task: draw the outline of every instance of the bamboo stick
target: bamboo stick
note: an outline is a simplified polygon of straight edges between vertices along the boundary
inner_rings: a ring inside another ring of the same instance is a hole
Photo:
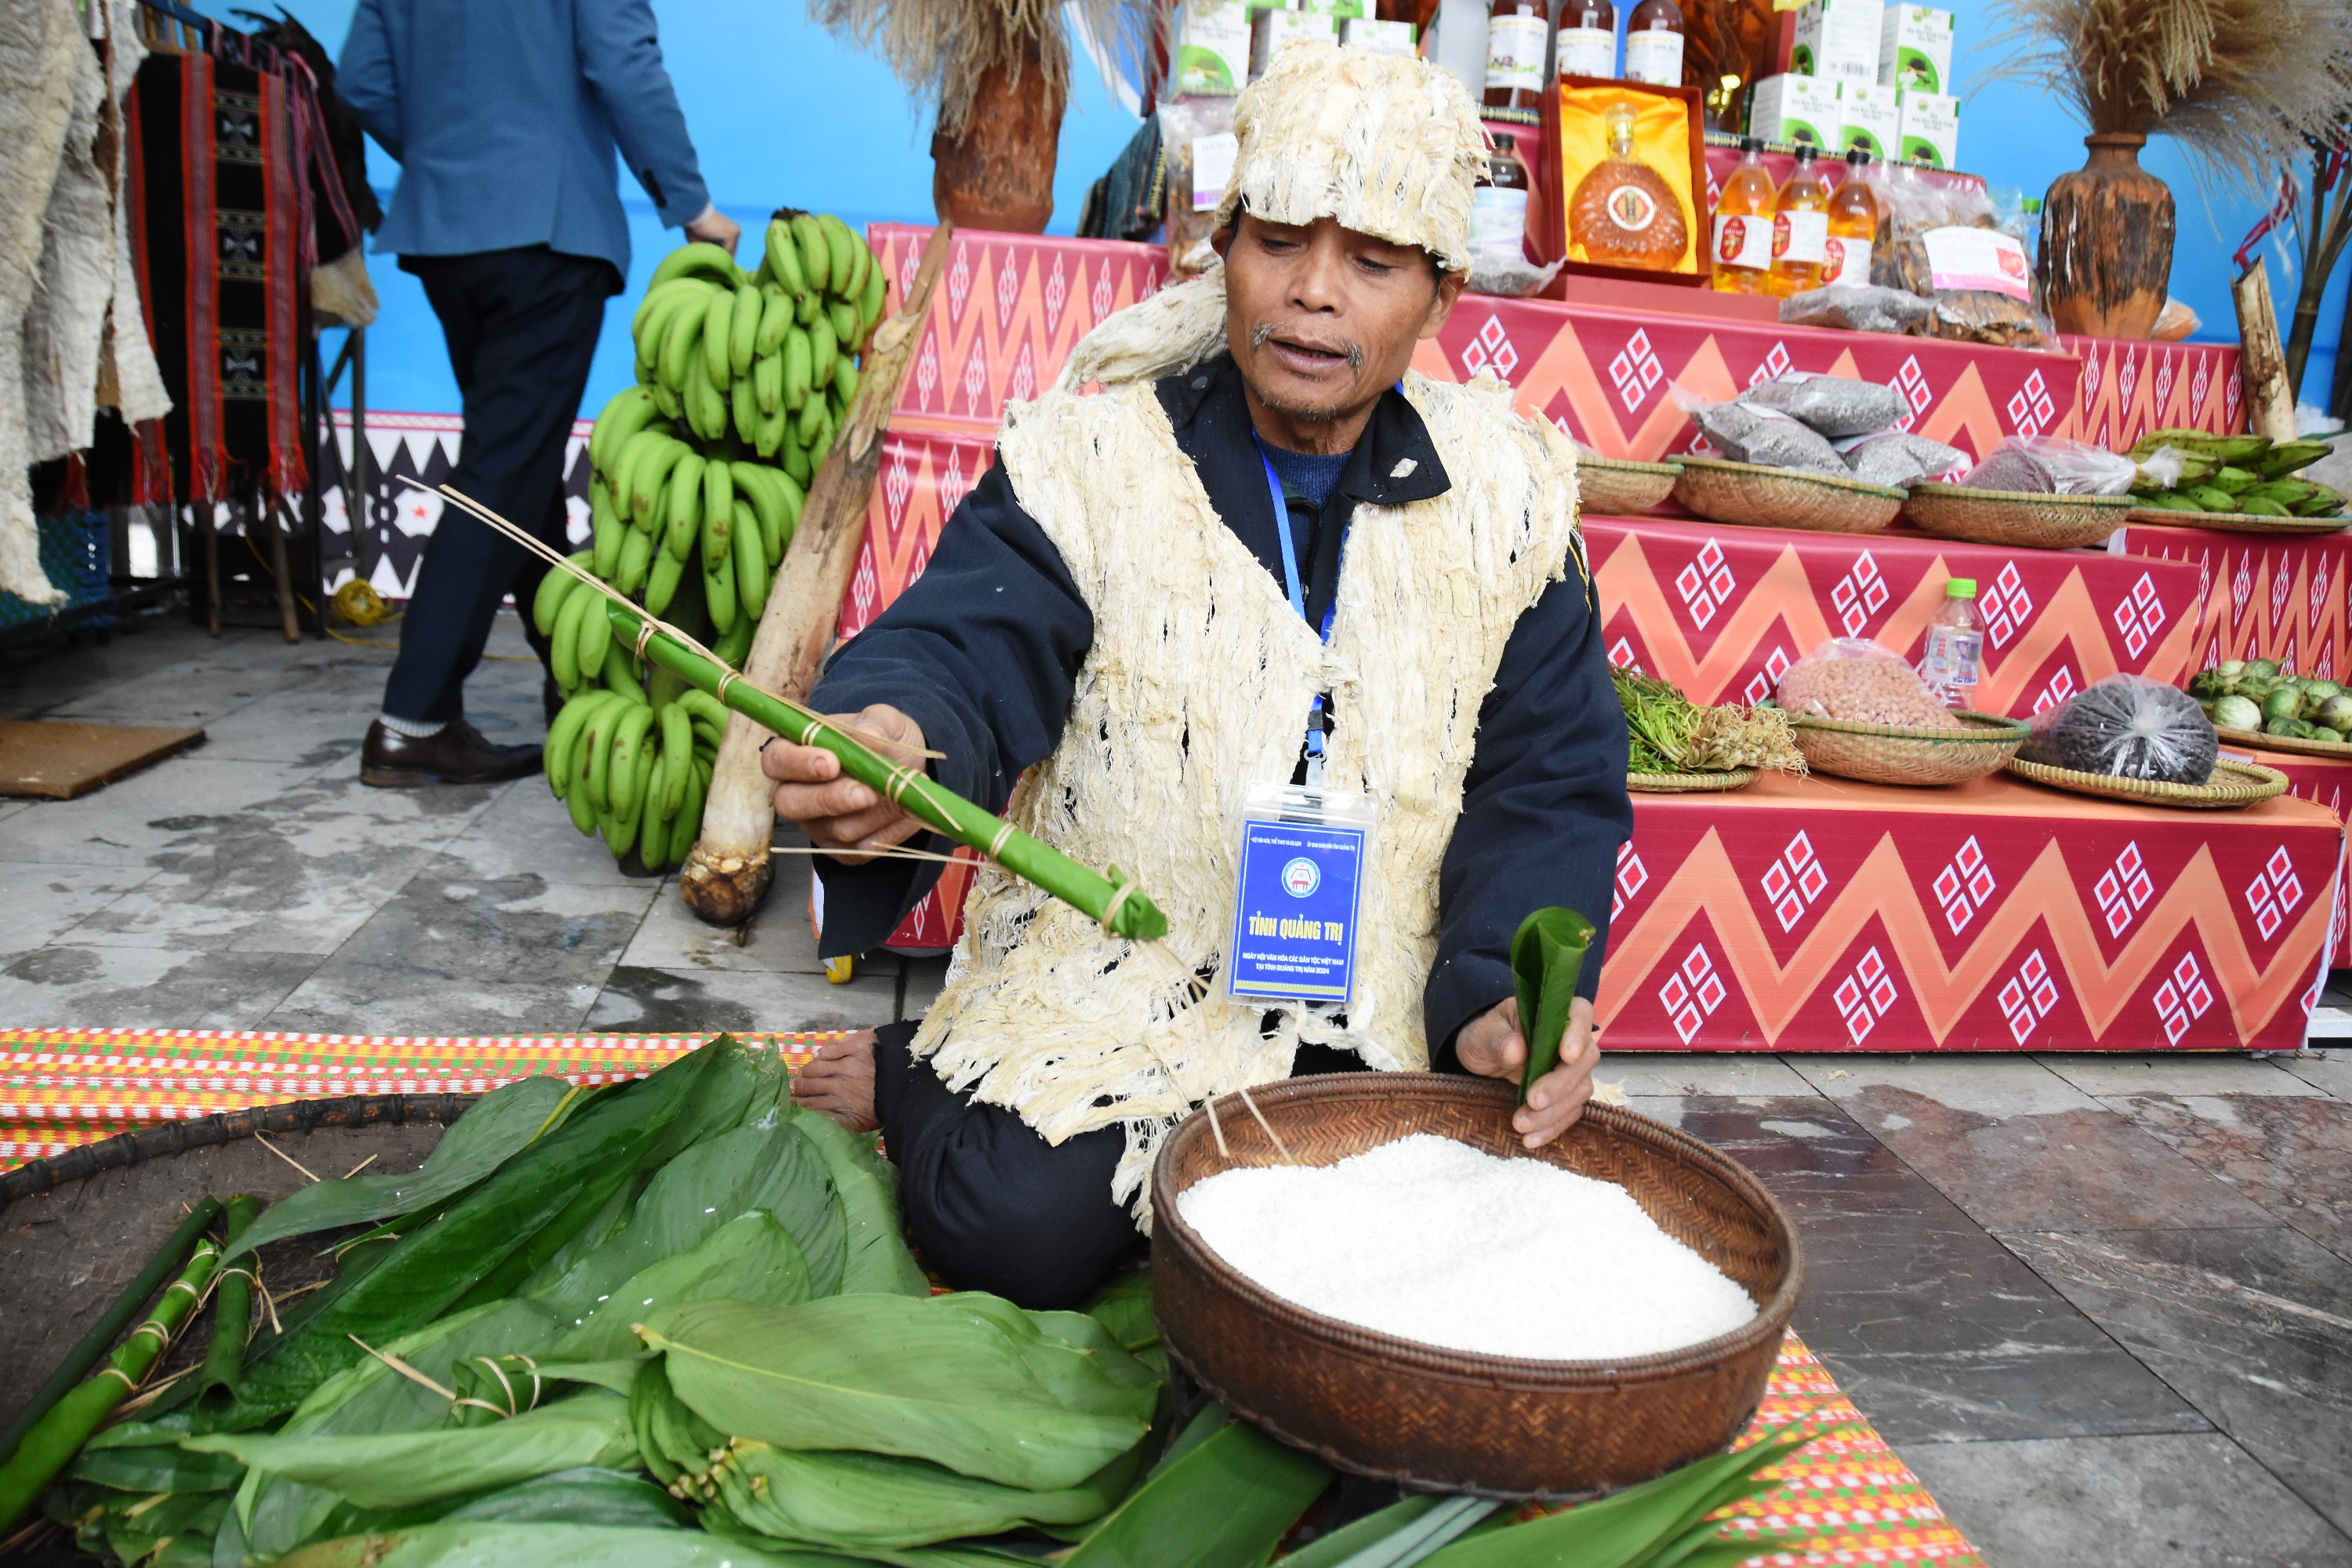
[[[2295,395],[2290,384],[2264,258],[2257,258],[2251,268],[2232,284],[2232,295],[2241,332],[2241,368],[2251,431],[2282,443],[2296,439]]]
[[[736,713],[795,743],[823,748],[838,757],[845,773],[885,795],[932,828],[972,848],[1094,919],[1109,931],[1132,940],[1154,941],[1167,934],[1167,919],[1133,883],[1112,868],[1108,876],[1091,870],[931,781],[924,774],[888,761],[806,710],[759,689],[735,672],[668,636],[633,608],[614,603],[606,607],[618,640],[718,699]]]

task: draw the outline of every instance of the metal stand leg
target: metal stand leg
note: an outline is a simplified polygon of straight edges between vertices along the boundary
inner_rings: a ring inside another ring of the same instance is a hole
[[[215,503],[199,500],[194,504],[202,546],[205,576],[207,623],[210,635],[218,638],[222,625],[222,598]]]

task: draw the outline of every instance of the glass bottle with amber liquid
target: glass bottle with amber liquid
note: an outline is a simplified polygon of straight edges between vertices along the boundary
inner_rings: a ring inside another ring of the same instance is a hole
[[[1809,142],[1796,145],[1794,167],[1776,195],[1771,258],[1766,291],[1783,299],[1820,286],[1828,247],[1830,191],[1818,168],[1818,149]]]
[[[1753,136],[1741,139],[1742,158],[1723,184],[1714,216],[1711,238],[1712,287],[1719,291],[1757,294],[1767,292],[1771,259],[1778,193],[1762,158],[1763,142]]]
[[[1616,13],[1611,0],[1567,0],[1559,16],[1556,40],[1557,74],[1560,77],[1616,78]]]
[[[1635,110],[1630,101],[1612,103],[1604,115],[1610,154],[1580,178],[1570,202],[1570,238],[1588,261],[1663,271],[1675,268],[1688,245],[1688,224],[1683,203],[1662,175],[1639,159],[1634,142]]]
[[[1873,247],[1880,219],[1879,208],[1869,174],[1870,153],[1856,146],[1845,154],[1846,174],[1829,199],[1826,250],[1820,279],[1821,286],[1842,285],[1867,288],[1871,282]]]
[[[1675,0],[1640,0],[1628,16],[1623,78],[1657,85],[1680,87],[1684,83],[1685,17]]]
[[[1490,14],[1484,105],[1489,108],[1537,111],[1542,104],[1543,71],[1549,29],[1545,0],[1495,0]]]

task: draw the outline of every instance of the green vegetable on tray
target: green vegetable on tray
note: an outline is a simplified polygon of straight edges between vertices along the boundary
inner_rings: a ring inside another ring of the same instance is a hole
[[[2275,660],[2228,660],[2197,672],[2188,683],[2188,693],[2198,701],[2217,728],[2290,739],[2343,743],[2352,733],[2352,694],[2339,682],[2284,673]]]
[[[1663,774],[1719,773],[1748,769],[1804,773],[1807,766],[1790,736],[1787,716],[1774,708],[1701,707],[1693,703],[1670,683],[1647,676],[1636,668],[1612,666],[1612,679],[1626,720],[1629,738],[1629,772]]]
[[[2278,443],[2259,436],[2220,437],[2208,432],[2176,428],[2149,431],[2136,443],[2129,455],[2143,466],[2130,490],[2137,506],[2155,510],[2291,518],[2335,517],[2344,510],[2345,497],[2330,487],[2294,477],[2296,471],[2329,454],[2329,443],[2302,440]],[[2168,448],[2178,473],[2158,463],[2151,473],[2149,462]]]

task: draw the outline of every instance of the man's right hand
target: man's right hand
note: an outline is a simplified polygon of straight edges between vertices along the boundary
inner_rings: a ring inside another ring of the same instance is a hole
[[[685,233],[694,241],[716,244],[733,257],[742,234],[740,226],[708,203],[703,213],[683,226]]]
[[[843,775],[839,760],[830,752],[774,737],[761,751],[762,773],[777,784],[773,797],[775,816],[797,823],[814,846],[845,864],[864,864],[877,851],[896,846],[923,829],[924,825],[873,788]],[[858,713],[829,715],[833,723],[893,761],[920,769],[926,742],[916,721],[894,708],[877,704]]]

